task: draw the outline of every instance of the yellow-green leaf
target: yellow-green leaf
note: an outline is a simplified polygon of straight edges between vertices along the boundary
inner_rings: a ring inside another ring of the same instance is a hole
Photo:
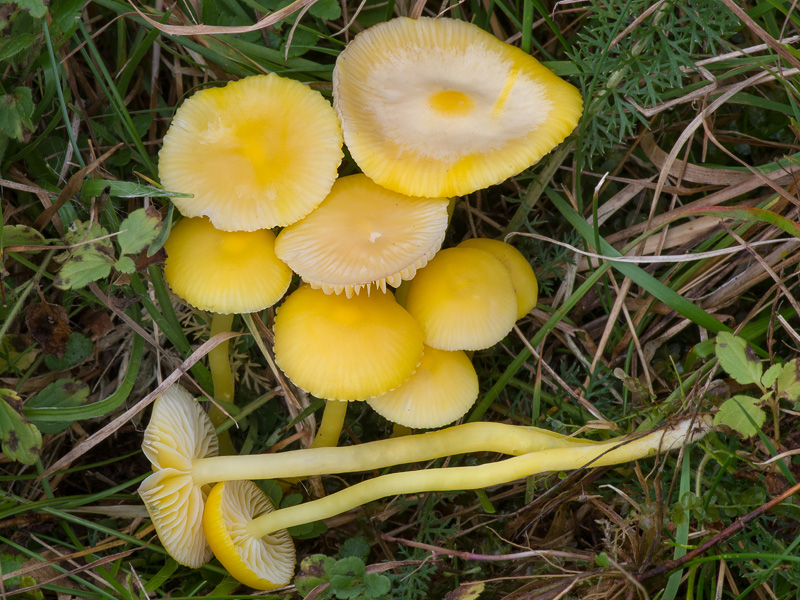
[[[738,395],[725,401],[721,406],[714,419],[714,426],[726,426],[745,438],[752,437],[759,432],[766,419],[766,413],[758,406],[759,400],[748,396]]]
[[[722,367],[734,380],[743,385],[757,383],[760,387],[763,368],[756,354],[747,344],[745,340],[723,331],[717,336],[715,351]]]

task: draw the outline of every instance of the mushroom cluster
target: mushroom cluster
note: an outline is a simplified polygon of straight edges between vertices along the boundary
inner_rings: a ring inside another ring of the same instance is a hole
[[[463,416],[478,396],[478,378],[467,353],[497,344],[537,304],[538,286],[532,267],[519,251],[499,240],[473,239],[443,250],[451,198],[497,184],[532,165],[570,134],[583,111],[578,90],[553,74],[529,55],[470,24],[455,19],[397,18],[359,33],[337,59],[333,75],[333,105],[303,84],[275,75],[254,76],[195,93],[177,111],[160,153],[160,176],[164,186],[193,196],[172,199],[184,218],[175,225],[166,244],[165,278],[175,293],[196,308],[213,313],[212,334],[231,328],[233,314],[260,311],[281,301],[295,272],[303,281],[276,309],[273,332],[275,363],[296,386],[328,402],[314,447],[265,456],[215,456],[234,451],[229,439],[217,440],[213,430],[225,417],[210,410],[210,419],[183,387],[174,386],[156,401],[142,448],[154,469],[139,490],[166,550],[181,564],[198,567],[214,554],[235,578],[255,589],[271,589],[290,581],[296,556],[286,527],[334,515],[365,502],[391,494],[486,487],[543,471],[622,462],[670,448],[696,433],[688,423],[634,440],[598,444],[530,428],[488,423],[458,425],[437,431],[340,448],[336,446],[348,401],[364,401],[386,418],[407,428],[430,429],[448,425]],[[369,470],[475,451],[499,452],[513,457],[490,465],[397,473],[374,478],[323,499],[276,511],[252,479],[300,477]],[[233,401],[234,391],[226,345],[219,345],[209,356],[216,400]],[[336,179],[344,140],[361,173]],[[408,287],[398,298],[387,288]]]

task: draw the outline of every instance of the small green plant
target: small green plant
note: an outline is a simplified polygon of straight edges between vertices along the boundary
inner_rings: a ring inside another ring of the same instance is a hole
[[[318,586],[328,582],[328,587],[316,597],[321,599],[336,598],[340,600],[357,599],[386,598],[391,588],[389,577],[376,573],[367,573],[364,557],[352,555],[337,559],[320,554],[316,554],[305,558],[300,564],[300,572],[295,580],[295,584],[299,592],[305,596]]]
[[[766,420],[766,413],[761,407],[765,405],[771,409],[773,417],[775,439],[779,439],[779,403],[782,399],[796,401],[800,396],[800,376],[796,358],[782,364],[778,363],[770,365],[766,370],[756,354],[744,339],[729,333],[719,333],[716,342],[715,353],[723,369],[740,385],[756,385],[761,392],[760,397],[738,394],[723,402],[714,420],[714,425],[727,427],[735,431],[743,437],[750,437],[756,435]]]
[[[54,284],[64,290],[80,288],[90,283],[107,277],[111,272],[112,267],[117,271],[124,274],[133,274],[137,268],[133,257],[154,241],[161,228],[160,218],[157,212],[139,209],[132,212],[120,225],[120,234],[115,237],[119,250],[119,258],[115,258],[115,250],[107,230],[97,223],[74,221],[65,235],[66,242],[76,246],[55,259],[63,264]]]

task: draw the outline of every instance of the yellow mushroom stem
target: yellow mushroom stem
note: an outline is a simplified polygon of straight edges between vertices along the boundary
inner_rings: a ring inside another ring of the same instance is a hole
[[[344,425],[348,402],[335,400],[327,400],[325,405],[321,422],[310,448],[337,447],[339,438]]]
[[[541,429],[496,423],[480,422],[459,425],[433,432],[365,443],[355,446],[309,448],[270,455],[217,456],[193,459],[191,475],[195,486],[221,481],[289,478],[373,470],[401,464],[417,462],[458,454],[482,451],[516,456],[545,449],[592,448],[599,444],[591,441],[571,438]]]
[[[208,354],[209,368],[211,372],[214,391],[214,398],[219,401],[234,403],[234,380],[229,357],[229,340],[225,340],[211,350]],[[231,331],[234,315],[214,313],[212,319],[210,337],[222,333]],[[235,454],[235,449],[232,444],[229,432],[227,430],[219,434],[220,452],[227,455]],[[212,405],[209,411],[209,416],[215,428],[220,427],[229,417],[215,405]]]
[[[573,443],[574,447],[539,450],[511,458],[476,466],[433,469],[395,473],[370,479],[324,498],[265,514],[242,525],[247,534],[255,538],[260,538],[279,530],[332,517],[381,498],[400,494],[475,489],[480,489],[509,482],[538,473],[620,464],[643,458],[676,448],[685,442],[692,442],[703,436],[710,428],[710,421],[706,419],[698,423],[686,419],[674,426],[652,432],[643,436],[611,441],[582,447]],[[396,439],[412,441],[422,436]]]

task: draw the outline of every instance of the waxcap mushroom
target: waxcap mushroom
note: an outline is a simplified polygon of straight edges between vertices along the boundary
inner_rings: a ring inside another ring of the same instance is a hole
[[[401,386],[380,396],[368,399],[367,403],[377,412],[388,420],[407,427],[428,429],[447,425],[464,415],[477,399],[479,391],[478,377],[470,360],[464,351],[448,352],[425,346],[421,363],[412,377]]]
[[[166,189],[193,194],[192,198],[172,198],[173,202],[183,215],[191,217],[208,216],[216,228],[230,231],[239,230],[249,231],[287,225],[305,216],[324,199],[337,175],[338,166],[343,156],[341,130],[331,105],[316,91],[297,81],[273,74],[248,77],[223,86],[201,90],[185,101],[176,112],[159,154],[159,176]]]
[[[510,244],[499,240],[484,238],[471,238],[460,243],[457,247],[477,248],[491,253],[505,266],[509,273],[516,292],[518,303],[518,319],[522,318],[536,306],[538,299],[538,282],[530,264],[520,251]]]
[[[192,459],[218,455],[218,441],[210,421],[200,406],[185,389],[178,385],[172,385],[155,401],[150,421],[144,433],[143,452],[153,466],[154,472],[141,483],[138,491],[148,511],[159,538],[167,551],[179,563],[196,569],[211,558],[211,551],[202,532],[202,516],[207,494],[206,486],[196,486],[190,473]]]
[[[164,269],[165,277],[173,291],[187,302],[200,309],[223,314],[254,312],[273,305],[284,295],[291,281],[292,273],[289,267],[275,256],[274,247],[275,235],[269,230],[229,232],[216,229],[206,217],[181,219],[173,228],[165,245],[167,257]]]
[[[422,357],[423,349],[423,334],[417,322],[395,300],[391,293],[362,294],[349,299],[342,295],[328,295],[309,286],[302,286],[287,297],[277,310],[274,325],[274,350],[276,363],[297,386],[318,397],[333,400],[363,400],[386,392],[399,386],[413,374]]]
[[[321,289],[326,293],[344,293],[349,297],[365,288],[368,294],[372,285],[385,292],[387,283],[396,288],[403,280],[411,279],[442,246],[448,222],[448,199],[410,197],[382,188],[361,173],[338,179],[321,205],[302,220],[284,229],[276,238],[275,253],[315,289]]]
[[[523,51],[503,42],[473,24],[451,18],[398,18],[372,26],[356,36],[338,57],[333,74],[334,106],[341,121],[346,145],[362,171],[381,186],[409,195],[433,197],[462,195],[496,184],[534,164],[572,133],[583,111],[580,92]]]
[[[504,338],[513,327],[518,309],[518,303],[510,275],[501,262],[490,253],[480,249],[456,247],[440,251],[410,282],[405,303],[406,308],[422,327],[425,334],[425,344],[441,350],[478,350],[490,347]]]
[[[295,547],[289,534],[284,528],[262,537],[255,537],[248,532],[246,524],[259,516],[273,511],[274,507],[265,494],[252,481],[229,481],[216,484],[208,497],[203,518],[203,529],[214,554],[233,577],[254,589],[269,590],[289,583],[294,572],[295,562]]]

